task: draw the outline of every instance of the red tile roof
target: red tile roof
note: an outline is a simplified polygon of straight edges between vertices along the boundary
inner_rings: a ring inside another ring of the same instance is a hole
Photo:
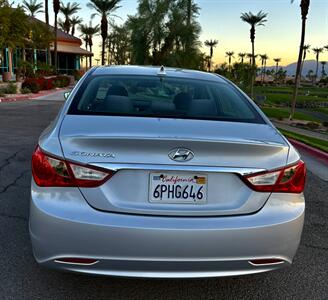
[[[57,40],[60,41],[70,42],[76,44],[82,45],[82,43],[81,39],[80,39],[65,32],[58,28],[57,31]],[[45,25],[46,25],[46,23],[36,18],[32,17],[31,18],[35,21],[41,23]],[[54,26],[49,25],[51,31],[54,31]]]

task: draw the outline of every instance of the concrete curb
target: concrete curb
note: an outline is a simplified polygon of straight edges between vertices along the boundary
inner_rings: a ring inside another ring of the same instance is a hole
[[[325,152],[317,149],[308,145],[293,139],[289,138],[288,139],[292,145],[293,144],[295,147],[305,151],[318,158],[328,163],[328,153]]]
[[[0,98],[0,103],[16,102],[19,101],[33,100],[37,99],[41,97],[57,93],[58,92],[63,91],[69,89],[69,87],[64,87],[66,88],[60,88],[52,90],[45,91],[41,91],[37,94],[20,95],[13,97],[4,98]]]

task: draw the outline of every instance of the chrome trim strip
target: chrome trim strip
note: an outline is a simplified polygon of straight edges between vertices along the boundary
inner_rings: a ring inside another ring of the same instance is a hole
[[[98,260],[92,263],[82,263],[66,262],[58,260],[54,260],[54,262],[61,264],[73,265],[86,266],[91,266],[96,264],[100,261]]]
[[[218,173],[233,173],[245,176],[246,175],[262,172],[267,170],[266,169],[254,168],[248,168],[226,167],[217,167],[203,166],[187,165],[189,166],[183,165],[172,165],[138,164],[129,164],[107,163],[92,163],[90,165],[114,171],[125,170],[147,170],[154,171],[152,170],[169,171],[182,171],[195,172]]]
[[[286,262],[285,260],[281,260],[280,262],[268,263],[259,264],[255,264],[250,261],[248,261],[249,264],[255,267],[270,266],[278,265],[283,264],[287,263]]]

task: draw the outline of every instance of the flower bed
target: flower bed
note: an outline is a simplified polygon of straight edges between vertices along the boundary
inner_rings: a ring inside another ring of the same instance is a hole
[[[40,78],[27,78],[22,84],[22,90],[26,92],[29,91],[33,93],[37,93],[42,90],[50,90],[56,88],[56,87],[61,88],[69,86],[70,82],[70,78],[69,77],[64,75],[59,76],[47,78],[44,77]]]

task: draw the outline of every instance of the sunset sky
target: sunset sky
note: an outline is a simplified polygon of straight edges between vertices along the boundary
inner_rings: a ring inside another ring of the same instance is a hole
[[[256,13],[261,10],[268,13],[268,21],[265,26],[258,27],[256,35],[256,53],[262,54],[266,53],[270,58],[268,65],[273,64],[272,59],[278,57],[282,58],[282,65],[286,65],[297,60],[298,48],[299,47],[301,23],[299,0],[295,0],[293,4],[288,0],[196,0],[196,3],[201,7],[199,21],[202,27],[201,41],[203,42],[207,39],[217,39],[219,44],[214,53],[214,59],[215,63],[221,63],[226,61],[225,54],[226,51],[244,52],[251,52],[251,47],[249,37],[249,25],[240,20],[241,13],[250,11]],[[311,5],[308,20],[306,43],[314,47],[321,47],[328,44],[328,0],[311,0]],[[122,7],[114,14],[118,15],[124,20],[116,19],[116,23],[121,23],[126,20],[127,15],[135,15],[138,1],[132,0],[124,0],[120,3]],[[90,19],[91,11],[86,5],[88,0],[78,1],[83,9],[78,13],[87,23]],[[320,61],[328,61],[328,50],[320,56]],[[99,58],[100,54],[100,47],[95,47],[95,58]],[[94,45],[100,45],[100,38],[96,38]],[[312,52],[307,59],[316,59]],[[100,20],[96,18],[92,21],[95,25]],[[40,14],[37,16],[41,19],[44,17]],[[207,47],[202,50],[208,52]],[[62,0],[66,3],[69,0]]]

